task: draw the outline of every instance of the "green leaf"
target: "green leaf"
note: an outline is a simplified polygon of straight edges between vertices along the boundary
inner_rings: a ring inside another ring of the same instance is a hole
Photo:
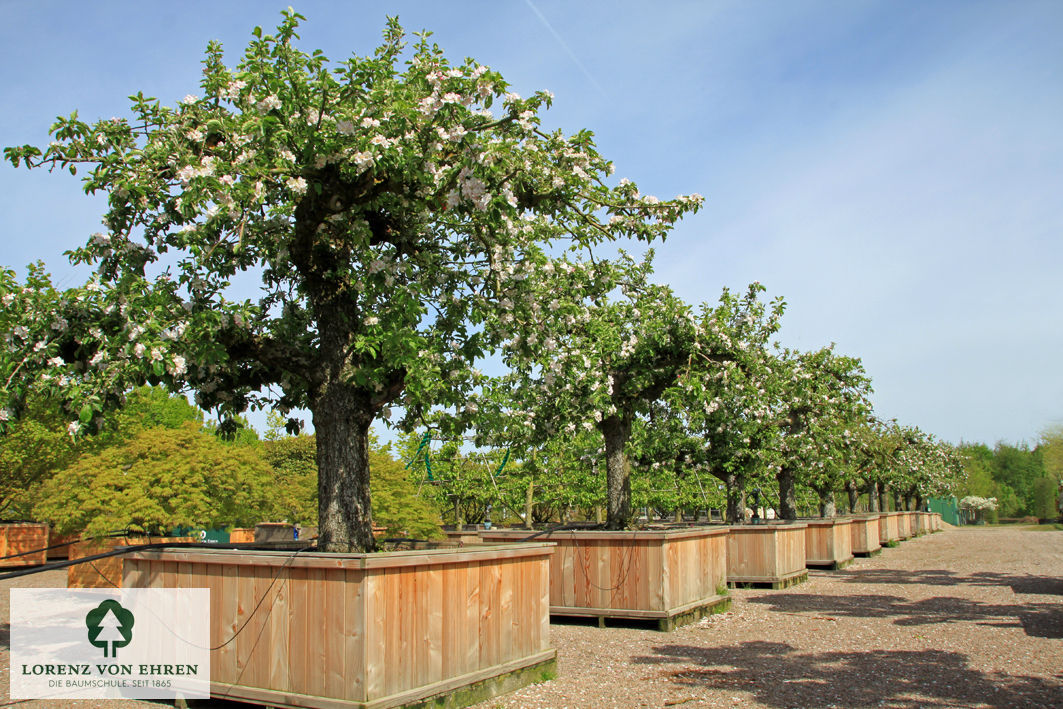
[[[94,411],[91,405],[85,404],[81,409],[79,415],[79,419],[82,424],[86,424],[90,423],[94,415]]]

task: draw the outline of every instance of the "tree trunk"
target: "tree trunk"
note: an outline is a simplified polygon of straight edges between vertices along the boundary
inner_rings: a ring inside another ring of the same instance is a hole
[[[902,501],[900,493],[894,491],[893,495],[894,507],[894,511],[903,511],[902,505]]]
[[[318,549],[327,552],[368,552],[374,550],[370,496],[369,429],[373,417],[368,402],[344,384],[334,383],[313,403],[313,420],[315,429],[318,470]]]
[[[879,495],[878,483],[874,481],[868,483],[866,491],[868,499],[869,512],[875,513],[885,511],[881,506],[881,503]]]
[[[850,514],[854,514],[857,512],[857,508],[859,504],[859,492],[855,481],[848,481],[846,484],[846,490],[848,498]]]
[[[819,514],[821,518],[832,518],[837,516],[836,504],[833,491],[828,491],[824,493],[820,493],[820,503]]]
[[[534,481],[529,480],[526,494],[526,498],[524,507],[525,519],[525,529],[532,529],[534,492]]]
[[[728,473],[724,481],[726,486],[727,500],[727,505],[725,515],[725,520],[727,524],[738,524],[744,522],[743,510],[745,501],[745,495],[744,486],[741,480],[737,475]]]
[[[911,505],[912,499],[909,494],[905,494],[903,497],[904,510],[907,511],[912,510]]]
[[[614,415],[602,420],[599,426],[604,438],[606,455],[607,475],[607,509],[606,528],[610,530],[621,530],[627,527],[631,517],[631,498],[630,469],[625,450],[631,431],[631,417]]]
[[[915,502],[916,506],[915,509],[919,511],[923,511],[924,509],[925,500],[921,494],[916,494],[915,498]]]
[[[880,510],[882,512],[888,512],[889,490],[889,486],[884,484],[879,487],[879,494],[878,494]]]
[[[789,466],[783,466],[776,476],[779,488],[779,518],[785,520],[796,520],[798,516],[796,504],[796,496],[794,471]]]
[[[454,513],[456,529],[461,532],[464,526],[464,520],[462,508],[459,497],[455,496],[454,505]]]

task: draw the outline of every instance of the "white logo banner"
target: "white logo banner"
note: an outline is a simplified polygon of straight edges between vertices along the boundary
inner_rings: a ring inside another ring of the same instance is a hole
[[[142,699],[209,698],[210,682],[209,589],[52,589],[20,588],[10,589],[10,686],[12,699],[102,699],[133,698]]]

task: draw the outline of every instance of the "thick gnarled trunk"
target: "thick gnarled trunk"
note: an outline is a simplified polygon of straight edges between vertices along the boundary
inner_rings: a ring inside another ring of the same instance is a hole
[[[837,516],[837,510],[833,491],[822,491],[818,493],[820,498],[819,515],[822,518],[832,518]]]
[[[877,482],[872,481],[868,484],[867,489],[869,512],[875,513],[886,511],[881,505],[879,493],[879,487]]]
[[[857,512],[857,508],[859,504],[859,492],[855,481],[848,481],[845,483],[848,500],[850,514],[854,514]]]
[[[373,535],[370,497],[369,430],[372,418],[368,404],[345,387],[336,385],[315,403],[313,418],[316,434],[318,473],[318,547],[322,552],[371,552],[375,546]]]
[[[631,434],[631,417],[611,416],[601,421],[599,428],[603,435],[605,444],[607,475],[606,479],[607,501],[606,529],[619,530],[627,527],[631,517],[631,499],[630,468],[625,451],[626,444]]]
[[[783,466],[779,471],[776,476],[779,488],[779,517],[784,520],[796,520],[798,517],[798,512],[796,506],[796,491],[794,471],[788,466]]]

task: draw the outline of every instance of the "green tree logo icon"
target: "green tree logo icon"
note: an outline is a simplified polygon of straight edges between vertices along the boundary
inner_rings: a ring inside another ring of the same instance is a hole
[[[104,657],[115,658],[117,648],[126,646],[131,642],[134,623],[133,613],[122,606],[117,600],[107,599],[87,614],[85,620],[88,630],[88,638],[91,645],[104,649]]]

